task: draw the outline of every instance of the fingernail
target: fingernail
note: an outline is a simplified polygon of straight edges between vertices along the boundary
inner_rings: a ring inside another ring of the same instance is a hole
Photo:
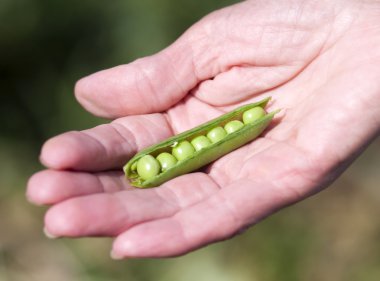
[[[52,234],[48,231],[46,227],[44,227],[43,231],[46,237],[50,239],[55,239],[59,237]]]
[[[117,260],[122,260],[123,258],[124,257],[118,254],[113,251],[111,251],[110,255],[112,259]]]

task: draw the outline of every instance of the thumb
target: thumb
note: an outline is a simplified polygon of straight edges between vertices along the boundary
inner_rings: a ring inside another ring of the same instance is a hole
[[[129,64],[117,66],[109,69],[100,71],[78,81],[75,87],[75,94],[77,99],[82,106],[93,114],[104,117],[113,118],[127,115],[157,112],[167,109],[184,97],[189,89],[196,85],[197,80],[191,66],[191,55],[188,50],[177,47],[172,47],[152,56],[139,59]]]
[[[75,88],[75,95],[80,104],[87,110],[96,115],[109,118],[113,118],[128,115],[160,112],[169,108],[180,100],[203,79],[208,79],[214,75],[211,67],[206,65],[207,58],[200,58],[209,55],[202,51],[208,45],[207,41],[200,44],[196,37],[200,36],[200,29],[195,25],[170,46],[155,55],[138,59],[128,64],[115,67],[95,73],[78,81]]]

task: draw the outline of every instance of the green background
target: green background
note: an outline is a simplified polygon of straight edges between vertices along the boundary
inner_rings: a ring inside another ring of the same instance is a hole
[[[114,261],[109,258],[111,239],[97,238],[48,240],[42,233],[44,208],[32,206],[25,199],[25,188],[28,176],[42,168],[38,162],[39,150],[45,139],[68,130],[80,130],[105,122],[88,114],[77,104],[73,95],[73,86],[77,79],[98,70],[129,62],[139,57],[152,54],[168,45],[191,25],[207,13],[237,1],[219,0],[113,0],[109,1],[71,0],[0,0],[0,247],[0,281],[91,280],[166,280],[270,281],[325,280],[370,281],[380,280],[380,224],[378,219],[380,210],[380,143],[377,139],[364,154],[326,191],[274,215],[232,240],[212,245],[182,257],[169,259],[149,259]]]

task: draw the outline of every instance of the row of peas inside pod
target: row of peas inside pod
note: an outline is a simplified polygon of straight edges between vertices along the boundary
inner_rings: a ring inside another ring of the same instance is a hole
[[[186,159],[192,156],[197,151],[199,151],[214,143],[216,143],[223,139],[225,136],[241,129],[245,124],[249,124],[254,122],[266,114],[265,110],[262,107],[258,106],[244,112],[242,116],[242,120],[233,120],[228,122],[224,127],[220,126],[214,128],[209,131],[206,136],[202,135],[194,138],[190,142],[186,140],[179,143],[173,147],[171,153],[165,152],[160,153],[156,158],[151,155],[146,155],[139,159],[136,164],[132,166],[132,170],[137,170],[138,175],[144,180],[146,180],[154,177],[160,173],[165,171],[175,166],[178,162]]]

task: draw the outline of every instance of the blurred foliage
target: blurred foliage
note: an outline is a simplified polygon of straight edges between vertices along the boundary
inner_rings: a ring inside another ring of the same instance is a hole
[[[0,7],[0,271],[0,281],[47,280],[134,280],[138,281],[153,280],[202,280],[267,281],[275,280],[374,281],[380,278],[380,225],[376,219],[380,209],[379,181],[380,145],[378,139],[370,148],[330,189],[316,196],[273,216],[232,240],[213,245],[180,258],[159,260],[144,259],[140,260],[112,261],[109,257],[110,239],[63,239],[51,241],[45,238],[42,233],[44,209],[31,206],[24,200],[24,191],[27,178],[34,172],[42,168],[38,162],[39,149],[44,140],[63,131],[84,129],[106,121],[89,115],[76,103],[72,90],[77,79],[95,71],[131,61],[139,57],[151,54],[167,46],[196,21],[209,12],[237,1],[219,0],[163,0],[159,1],[147,0],[76,1],[72,0],[0,0]]]
[[[55,0],[2,0],[0,6],[1,23],[0,28],[0,63],[1,120],[5,121],[2,130],[2,136],[27,140],[38,146],[47,137],[68,129],[87,127],[101,121],[83,113],[72,97],[72,90],[76,80],[97,70],[128,62],[139,57],[154,53],[169,44],[189,26],[202,16],[215,9],[234,1],[177,1],[171,0],[159,1],[147,0],[131,1],[113,0],[108,2],[87,0],[79,1],[69,0],[65,1]]]

